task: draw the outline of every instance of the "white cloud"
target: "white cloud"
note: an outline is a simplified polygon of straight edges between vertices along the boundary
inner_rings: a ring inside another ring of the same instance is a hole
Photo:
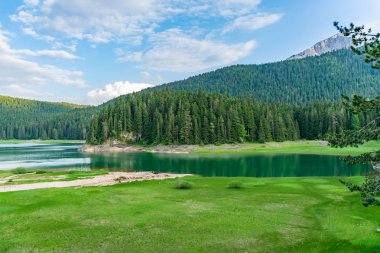
[[[246,14],[250,12],[258,6],[261,2],[261,0],[224,0],[222,1],[217,1],[217,5],[220,13],[223,16],[237,16]]]
[[[107,101],[111,99],[122,95],[131,93],[139,91],[146,88],[153,87],[153,85],[152,84],[144,83],[131,83],[127,81],[121,81],[117,82],[108,84],[102,89],[98,89],[92,90],[87,93],[87,95],[94,104],[99,104]]]
[[[53,47],[54,48],[58,49],[63,48],[67,49],[71,51],[76,51],[77,47],[77,45],[73,42],[70,43],[72,44],[67,44],[60,42],[54,42]]]
[[[51,97],[53,94],[46,92],[39,92],[35,90],[29,89],[19,85],[13,84],[9,85],[7,85],[2,87],[2,95],[4,95],[16,97],[21,97],[29,99],[42,99],[46,100],[47,97]]]
[[[146,71],[139,72],[142,74],[142,75],[144,79],[150,79],[151,75],[150,73]]]
[[[72,59],[77,59],[77,56],[74,55],[63,50],[33,50],[35,51],[28,49],[12,49],[9,44],[9,38],[7,37],[8,33],[4,31],[0,30],[0,53],[12,55],[17,56],[24,56],[45,57],[57,58]],[[34,33],[30,31],[28,31],[32,34]]]
[[[254,39],[232,44],[221,40],[213,39],[227,32],[238,29],[251,30],[257,29],[275,22],[281,18],[281,14],[259,13],[257,8],[261,0],[148,0],[114,0],[110,1],[98,0],[47,0],[41,1],[29,0],[32,4],[25,4],[15,15],[11,15],[11,19],[22,24],[25,33],[36,38],[41,38],[54,34],[54,45],[63,44],[57,41],[70,39],[71,41],[88,40],[93,47],[100,43],[119,43],[115,52],[118,61],[137,62],[139,67],[155,70],[182,72],[193,72],[230,64],[249,55],[256,45]],[[178,18],[189,21],[180,24],[176,27],[166,28]],[[66,48],[58,46],[54,49]],[[188,31],[185,35],[183,31]]]
[[[23,49],[19,50],[13,50],[13,53],[16,54],[28,56],[43,57],[61,58],[66,59],[77,59],[77,56],[62,50],[38,50],[34,51],[27,49]]]
[[[124,51],[122,50],[117,53],[118,57],[117,60],[123,62],[121,61],[128,62],[140,62],[142,61],[143,53],[141,52],[136,52]]]
[[[40,85],[66,85],[80,87],[85,87],[86,85],[82,78],[82,73],[78,71],[62,69],[55,66],[42,64],[24,59],[24,56],[31,56],[68,57],[73,57],[69,54],[67,54],[62,51],[46,50],[34,51],[27,49],[15,49],[11,48],[6,32],[0,30],[0,87],[4,87],[16,95],[18,90],[22,96],[27,90],[34,90],[33,86]]]
[[[43,40],[48,42],[52,42],[55,41],[55,38],[51,36],[47,35],[43,35],[43,36],[40,35],[35,31],[31,28],[22,28],[22,30],[24,34],[32,37],[36,39]]]
[[[0,53],[0,86],[5,85],[13,84],[22,85],[26,84],[31,86],[36,85],[69,85],[79,87],[86,87],[85,82],[81,79],[82,73],[78,71],[67,70],[63,69],[50,65],[42,65],[35,62],[25,60],[21,58],[16,55],[5,55]]]
[[[40,1],[38,0],[24,0],[25,5],[28,6],[37,6],[38,5]]]
[[[159,75],[157,75],[155,79],[156,79],[156,82],[161,83],[165,82],[164,81],[164,78]]]
[[[34,37],[38,37],[38,35],[33,29],[29,28],[23,28],[22,30],[24,34]]]
[[[81,40],[87,40],[93,43],[107,43],[112,41],[123,42],[136,46],[141,45],[144,36],[149,36],[154,34],[156,28],[164,21],[170,20],[177,15],[192,17],[196,17],[200,20],[212,17],[232,18],[238,16],[249,14],[255,11],[261,0],[211,0],[207,1],[197,0],[114,0],[110,1],[98,0],[47,0],[43,1],[29,0],[17,14],[11,15],[11,20],[24,24],[28,29],[32,29],[37,32],[47,32],[64,35],[66,37]]]
[[[259,29],[274,23],[278,21],[282,18],[283,14],[275,13],[260,13],[256,14],[248,15],[236,18],[233,22],[225,26],[223,30],[224,33],[229,32],[236,30],[251,30],[251,31]]]
[[[28,4],[16,14],[11,16],[12,20],[34,28],[40,30],[60,33],[67,37],[81,40],[83,39],[88,40],[94,43],[105,43],[118,40],[130,36],[134,36],[133,40],[135,44],[139,44],[141,40],[137,35],[151,33],[157,22],[161,20],[163,16],[174,11],[165,7],[161,1],[147,0],[115,0],[111,1],[97,0],[55,0],[53,1],[43,1],[38,4],[28,8]]]
[[[127,52],[118,59],[124,61],[138,62],[144,67],[155,70],[171,71],[176,72],[194,72],[214,67],[230,64],[249,55],[257,44],[252,40],[247,42],[230,45],[205,39],[199,40],[186,35],[177,29],[172,29],[156,35],[152,39],[153,47],[144,52]]]

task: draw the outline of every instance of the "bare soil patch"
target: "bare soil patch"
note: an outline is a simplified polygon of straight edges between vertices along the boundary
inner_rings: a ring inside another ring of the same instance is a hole
[[[111,172],[104,175],[100,175],[85,179],[69,181],[59,181],[24,184],[10,185],[6,185],[0,186],[0,192],[7,192],[29,190],[35,189],[50,188],[78,187],[93,186],[105,186],[120,183],[137,181],[150,180],[156,180],[174,178],[189,176],[189,174],[152,173],[153,172]]]

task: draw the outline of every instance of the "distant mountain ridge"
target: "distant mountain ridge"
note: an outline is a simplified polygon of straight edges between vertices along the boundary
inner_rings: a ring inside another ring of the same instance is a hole
[[[46,107],[50,107],[49,109],[55,108],[56,111],[64,111],[72,109],[90,107],[87,105],[80,105],[67,102],[48,102],[29,99],[19,98],[8,96],[0,95],[0,106],[6,105],[16,107],[23,107],[27,105],[36,108],[40,108],[42,111],[41,107],[45,106]]]
[[[241,97],[253,96],[257,101],[266,102],[274,102],[296,104],[309,103],[314,101],[331,102],[340,100],[340,95],[344,94],[349,96],[353,94],[359,94],[370,97],[380,93],[380,71],[373,70],[368,64],[364,63],[362,57],[357,55],[350,50],[346,49],[342,49],[323,54],[320,56],[256,65],[255,64],[230,66],[206,73],[191,77],[185,80],[172,82],[150,89],[156,89],[169,88],[173,90],[183,90],[194,91],[201,90],[210,92],[225,93],[235,96],[243,96]]]
[[[84,139],[86,135],[91,116],[97,112],[97,107],[79,105],[63,102],[47,102],[4,96],[0,96],[0,139]]]
[[[350,47],[352,45],[351,38],[346,37],[340,33],[336,34],[331,37],[321,41],[315,44],[311,47],[305,50],[298,54],[292,56],[287,59],[288,60],[300,59],[311,56],[319,56],[326,53],[342,49],[346,49]]]

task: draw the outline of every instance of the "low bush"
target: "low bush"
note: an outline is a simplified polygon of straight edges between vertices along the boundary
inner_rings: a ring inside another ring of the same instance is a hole
[[[233,182],[229,184],[228,187],[230,189],[241,189],[242,188],[242,184],[239,182]]]
[[[191,189],[193,187],[191,183],[187,181],[178,181],[175,186],[176,189]]]
[[[361,191],[362,189],[363,188],[359,185],[354,184],[350,182],[344,181],[343,179],[339,179],[339,182],[346,186],[351,192],[357,191]]]
[[[45,170],[44,170],[38,170],[34,173],[39,174],[45,174],[49,172]]]
[[[26,168],[18,167],[20,168],[16,168],[10,171],[14,174],[25,174],[29,172]]]

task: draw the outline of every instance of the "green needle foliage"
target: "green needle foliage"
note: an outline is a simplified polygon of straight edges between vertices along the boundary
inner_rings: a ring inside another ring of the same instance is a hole
[[[355,94],[352,98],[346,96],[342,96],[344,105],[351,113],[356,114],[362,113],[373,116],[362,128],[341,132],[334,136],[330,137],[331,144],[336,147],[352,146],[356,146],[370,140],[378,140],[380,137],[380,96],[370,99]],[[364,55],[364,61],[368,63],[372,63],[372,68],[376,69],[380,69],[380,33],[375,34],[371,33],[371,29],[366,30],[364,26],[356,26],[351,23],[348,27],[340,26],[338,22],[334,22],[334,26],[344,35],[352,38],[352,50],[359,55]],[[380,155],[380,150],[362,154],[358,156],[349,156],[342,158],[351,164],[364,163],[369,163],[373,164],[375,170],[374,174],[368,177],[360,187],[355,186],[345,183],[349,189],[361,191],[362,201],[363,205],[380,205],[378,197],[380,193],[380,177],[379,173]]]
[[[351,37],[353,45],[351,48],[356,54],[360,55],[364,55],[365,57],[364,61],[367,63],[373,63],[372,68],[376,69],[380,69],[380,33],[372,33],[371,28],[367,29],[363,26],[355,26],[352,22],[348,27],[340,26],[338,22],[334,22],[334,26],[345,36]]]

